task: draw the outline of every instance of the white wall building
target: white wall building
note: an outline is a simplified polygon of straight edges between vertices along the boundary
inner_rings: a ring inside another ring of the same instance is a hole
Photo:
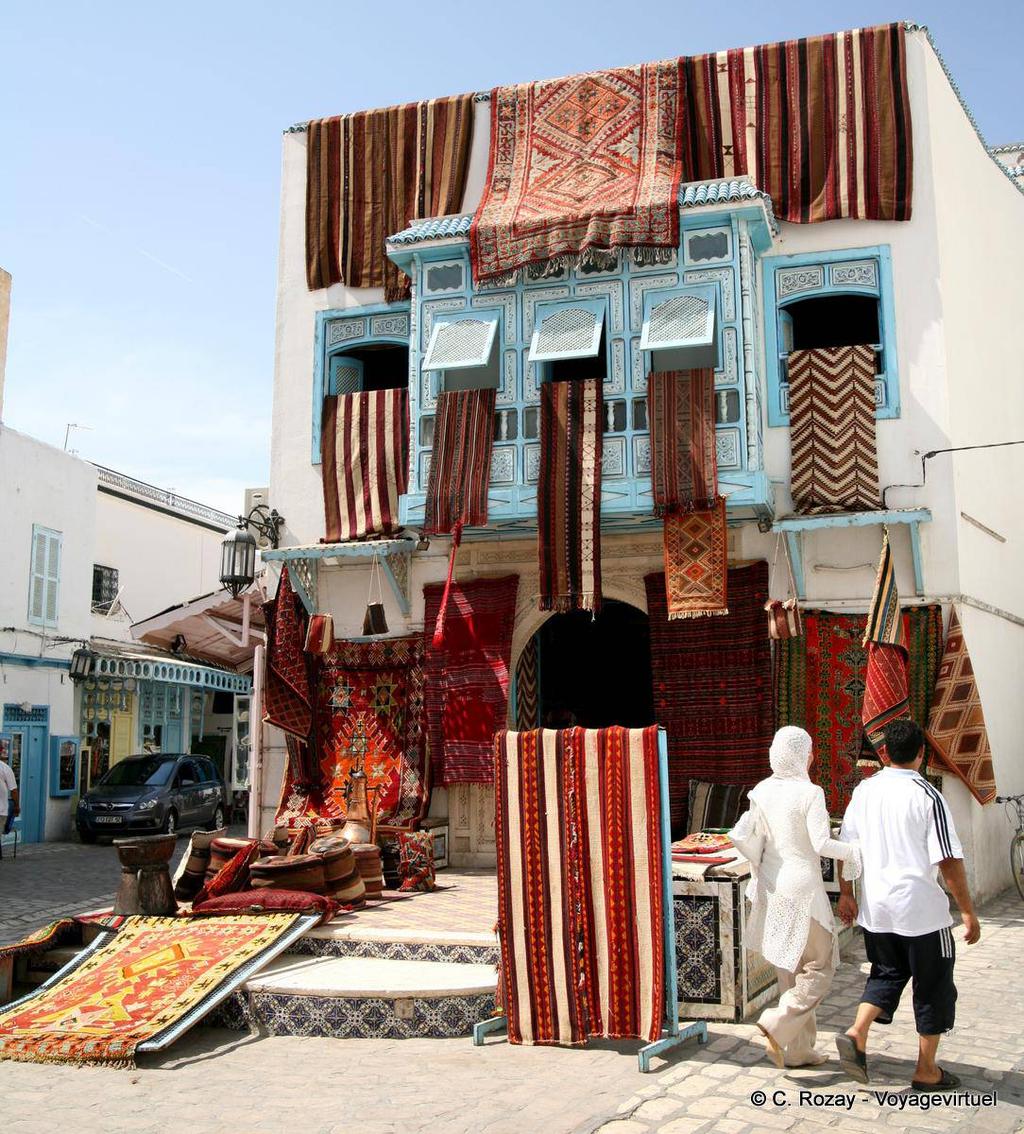
[[[743,345],[737,387],[746,393],[745,441],[750,459],[732,479],[748,488],[762,469],[769,489],[758,508],[729,507],[729,560],[773,559],[777,535],[765,530],[791,512],[789,429],[772,421],[774,305],[790,267],[826,274],[839,264],[876,296],[889,385],[877,427],[879,475],[890,511],[926,510],[921,523],[890,522],[901,598],[959,608],[982,696],[1000,792],[1024,792],[1024,701],[1016,685],[1024,666],[1024,517],[1016,488],[1024,477],[1024,446],[940,454],[921,464],[924,453],[1024,440],[1024,359],[1017,341],[1024,318],[1024,292],[1017,281],[1024,252],[1024,193],[987,150],[925,30],[907,32],[907,60],[914,143],[913,220],[897,223],[842,220],[807,225],[774,224],[770,202],[752,188],[681,196],[682,232],[727,233],[733,243],[722,259],[721,278]],[[487,171],[490,106],[477,101],[470,169],[461,214],[442,232],[415,225],[388,248],[414,279],[412,303],[384,305],[380,289],[307,289],[304,254],[306,134],[297,128],[283,137],[281,225],[270,500],[288,520],[282,544],[309,549],[325,536],[321,468],[311,457],[318,410],[315,376],[329,372],[324,329],[361,316],[404,315],[409,348],[413,462],[411,496],[422,491],[415,432],[426,405],[420,369],[429,321],[482,303],[466,282],[434,298],[425,274],[437,262],[467,264],[468,217],[478,205]],[[863,526],[812,525],[792,538],[806,607],[865,612],[871,594],[881,535],[878,524]],[[459,558],[458,578],[518,572],[522,578],[512,661],[547,617],[537,609],[536,541],[526,525],[473,533]],[[1008,824],[1000,806],[979,807],[959,781],[947,774],[942,783],[966,849],[972,886],[983,897],[1008,884]],[[618,535],[612,525],[603,535],[604,594],[646,611],[643,576],[661,566],[660,528],[639,518]],[[454,862],[493,862],[493,799],[486,786],[435,791],[432,812],[450,816]],[[367,566],[313,558],[320,610],[333,613],[337,637],[359,635],[367,596]],[[435,538],[429,550],[411,552],[407,615],[386,588],[385,601],[391,634],[413,633],[424,625],[423,585],[444,580],[449,541]],[[627,283],[611,280],[605,292],[627,307],[611,317],[625,322],[626,370],[630,366],[631,290],[682,283],[672,266],[651,269],[649,282],[632,268]],[[261,827],[271,825],[285,763],[281,734],[265,730]],[[507,305],[508,319],[533,320],[529,283],[502,293],[489,292],[488,303]],[[527,332],[510,336],[509,365],[522,407]],[[403,516],[413,529],[422,513],[408,503]],[[720,490],[728,489],[719,432]]]

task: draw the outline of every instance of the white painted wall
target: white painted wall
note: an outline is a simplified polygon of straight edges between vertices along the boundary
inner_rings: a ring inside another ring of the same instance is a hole
[[[220,550],[223,534],[189,521],[101,491],[96,493],[96,563],[118,569],[122,604],[128,616],[94,616],[94,632],[101,636],[131,640],[130,624],[152,616],[176,604],[219,589]]]
[[[910,33],[906,42],[915,142],[914,213],[910,223],[839,221],[803,226],[785,224],[773,252],[781,255],[889,244],[892,253],[902,414],[877,425],[881,485],[919,483],[921,453],[958,444],[1024,436],[1024,385],[1020,352],[1012,342],[1024,305],[1016,279],[1021,253],[1024,200],[992,162],[967,120],[924,34]],[[379,303],[383,293],[338,286],[312,293],[306,289],[304,255],[305,134],[284,134],[270,502],[289,519],[283,544],[315,544],[323,534],[320,468],[309,461],[315,311]],[[967,593],[1022,614],[1015,584],[1020,579],[1022,522],[1012,491],[1024,471],[1024,452],[1010,450],[971,465],[941,457],[929,463],[926,487],[890,493],[892,507],[930,507],[934,521],[922,529],[925,592],[931,597]],[[1024,671],[1024,630],[969,610],[962,616],[985,700],[1001,790],[1021,790],[1024,772],[1016,755],[1024,738],[1024,699],[1010,687],[1012,675]],[[807,535],[803,543],[808,605],[831,603],[866,611],[881,545],[877,527]],[[984,896],[1006,883],[1005,823],[994,807],[982,812],[961,785],[947,778],[946,794],[965,845],[972,885]],[[321,574],[321,606],[334,614],[338,636],[359,631],[366,599],[366,568],[331,569]],[[606,594],[643,605],[642,575],[657,566],[657,554],[630,547],[629,539],[605,537]],[[523,574],[522,593],[537,592],[532,544],[509,559],[511,544],[472,544],[460,557],[460,570],[496,574],[516,563]],[[429,555],[414,557],[411,615],[406,623],[386,592],[387,616],[393,634],[422,626],[422,585],[443,579],[447,541],[435,540]],[[765,428],[765,464],[777,488],[777,512],[789,512],[789,430]],[[479,104],[464,210],[477,204],[487,165],[488,104]],[[282,738],[267,735],[263,824],[271,818],[284,765]],[[775,540],[748,523],[732,537],[733,558],[774,558]],[[901,594],[914,595],[908,532],[896,527],[891,533]],[[962,509],[1003,533],[1009,542],[999,546],[958,518]],[[540,616],[521,610],[516,651]],[[434,810],[451,805],[453,818],[464,802],[437,796]],[[487,807],[475,788],[468,809]],[[774,593],[786,593],[782,564]],[[1000,422],[1000,437],[992,437],[993,422]]]
[[[96,472],[89,463],[0,424],[0,483],[3,487],[5,552],[0,578],[0,626],[15,630],[0,629],[0,653],[54,659],[68,659],[76,647],[89,639],[91,628],[90,607],[95,527]],[[50,735],[77,735],[73,688],[66,670],[30,668],[0,659],[0,703],[44,705],[50,706]],[[57,627],[46,629],[29,624],[28,617],[32,531],[34,523],[63,533]],[[67,799],[47,799],[45,837],[62,838],[70,832],[70,809]]]

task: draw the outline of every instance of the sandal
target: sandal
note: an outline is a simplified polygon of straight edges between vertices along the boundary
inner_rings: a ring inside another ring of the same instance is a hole
[[[852,1037],[841,1033],[835,1037],[836,1046],[841,1066],[850,1077],[863,1084],[867,1084],[869,1080],[866,1053],[857,1047]]]
[[[911,1087],[913,1091],[928,1092],[954,1090],[961,1086],[960,1078],[940,1067],[941,1077],[937,1083],[931,1083],[918,1080],[912,1080]]]

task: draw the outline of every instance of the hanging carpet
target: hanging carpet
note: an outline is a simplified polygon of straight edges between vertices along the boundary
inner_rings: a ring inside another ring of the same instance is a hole
[[[283,566],[275,599],[264,605],[266,632],[266,658],[263,691],[263,720],[300,739],[308,739],[312,726],[312,702],[306,656],[303,651],[305,636],[305,613],[299,598],[292,590],[288,568]]]
[[[684,165],[686,181],[746,176],[770,196],[778,219],[799,223],[845,218],[909,221],[912,206],[913,144],[904,25],[892,24],[690,57],[683,61]]]
[[[590,1036],[658,1038],[665,1012],[662,875],[657,728],[631,730],[616,726],[599,730],[572,729],[500,733],[495,740],[496,820],[501,981],[510,1042],[529,1044],[581,1044]]]
[[[425,505],[424,534],[452,534],[448,579],[436,617],[427,624],[437,645],[441,644],[457,553],[464,526],[483,526],[487,523],[496,394],[494,388],[441,392],[438,399]]]
[[[411,219],[446,215],[459,211],[463,198],[473,126],[473,95],[460,95],[311,121],[307,128],[306,235],[307,284],[311,291],[342,281],[350,287],[383,287],[387,303],[410,298],[410,281],[385,254],[385,240],[405,228]]]
[[[939,755],[943,769],[953,773],[962,780],[980,804],[984,805],[995,798],[997,788],[994,775],[991,750],[980,696],[972,664],[955,607],[951,612],[949,630],[934,692],[934,699],[928,719],[927,730],[930,742]]]
[[[515,694],[515,723],[518,731],[527,731],[540,727],[539,710],[539,677],[537,635],[532,635],[523,648],[516,665]]]
[[[321,437],[322,473],[325,511],[325,542],[334,543],[391,535],[398,527],[399,496],[407,492],[409,453],[408,390],[404,387],[325,397]]]
[[[171,1044],[254,973],[319,921],[319,916],[269,914],[198,919],[127,917],[113,936],[102,932],[93,943],[38,989],[0,1011],[0,1058],[32,1062],[133,1066],[136,1052],[161,1050]]]
[[[668,732],[669,785],[673,830],[685,833],[690,779],[750,786],[770,773],[768,751],[773,734],[770,649],[764,623],[764,607],[768,593],[768,563],[760,562],[728,569],[729,614],[718,618],[669,620],[664,577],[660,572],[645,577],[650,622],[655,718]]]
[[[729,614],[728,597],[727,532],[725,499],[720,497],[712,510],[667,514],[663,521],[665,577],[668,620],[689,619]]]
[[[862,722],[868,740],[883,763],[889,763],[883,734],[886,725],[898,719],[909,718],[908,658],[906,632],[900,608],[891,550],[887,532],[884,536],[879,568],[863,641],[868,653],[862,713]]]
[[[556,261],[608,266],[609,250],[635,246],[667,253],[678,247],[679,217],[677,197],[681,171],[680,60],[667,61],[498,88],[492,92],[489,168],[481,202],[474,216],[470,234],[470,251],[474,281],[505,276],[527,265]]]
[[[873,510],[881,507],[877,462],[874,387],[876,358],[870,345],[792,351],[788,358],[792,498],[797,513]]]
[[[444,586],[432,583],[425,587],[425,699],[432,779],[443,786],[459,783],[493,783],[493,735],[507,724],[511,655],[519,578],[515,576],[459,582],[451,587],[443,644],[434,647],[430,638],[444,594]]]
[[[540,437],[541,441],[539,482],[537,487],[540,609],[564,612],[578,609],[598,611],[601,601],[600,524],[603,423],[603,391],[600,379],[545,382],[541,387]]]
[[[718,501],[714,398],[714,372],[710,368],[698,370],[651,373],[648,380],[648,416],[650,431],[652,489],[655,515],[661,515],[679,511],[710,510]]]
[[[841,816],[860,777],[856,765],[865,745],[862,714],[867,677],[867,650],[863,647],[864,616],[808,609],[802,611],[804,636],[774,642],[774,684],[778,726],[793,725],[805,728],[813,737],[815,758],[810,775],[823,788],[830,816]],[[902,611],[903,633],[908,646],[908,682],[911,719],[925,728],[942,651],[942,612],[938,603],[907,608]]]
[[[322,656],[317,685],[317,718],[316,741],[323,786],[321,797],[313,799],[286,775],[276,821],[293,829],[314,813],[343,818],[347,812],[346,792],[352,771],[365,771],[368,790],[378,789],[375,798],[379,823],[404,828],[413,827],[426,813],[429,803],[430,773],[424,734],[424,693],[423,644],[420,635],[401,638],[384,638],[368,642],[336,641],[333,649]]]

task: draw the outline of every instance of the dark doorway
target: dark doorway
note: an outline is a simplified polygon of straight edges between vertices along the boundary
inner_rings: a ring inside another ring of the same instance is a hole
[[[535,635],[538,656],[539,722],[553,728],[575,724],[593,729],[616,725],[643,727],[654,723],[649,621],[645,613],[625,603],[607,599],[596,619],[582,611],[553,615]]]

